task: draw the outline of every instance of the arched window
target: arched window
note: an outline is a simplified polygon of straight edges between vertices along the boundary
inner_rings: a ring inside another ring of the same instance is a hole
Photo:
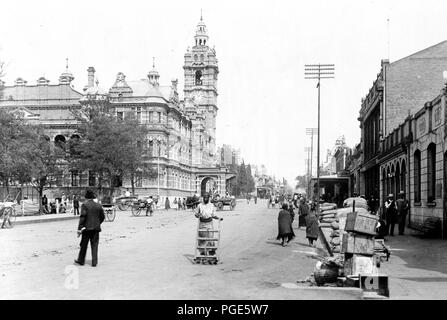
[[[151,139],[149,142],[149,149],[148,151],[149,157],[153,157],[153,142]]]
[[[199,70],[198,69],[195,73],[195,85],[202,85],[202,72]]]
[[[401,170],[401,189],[405,194],[407,193],[406,184],[406,165],[405,161],[402,161]]]
[[[198,60],[198,57],[197,54],[194,55],[194,61],[197,61]],[[197,42],[197,41],[196,41]],[[197,43],[196,43],[197,44]]]
[[[200,56],[200,60],[203,61],[204,61],[204,56],[202,53]]]
[[[421,200],[421,154],[419,150],[416,150],[414,154],[414,202],[420,202]]]
[[[427,151],[427,201],[432,203],[435,199],[436,179],[436,146],[433,142],[428,146]]]

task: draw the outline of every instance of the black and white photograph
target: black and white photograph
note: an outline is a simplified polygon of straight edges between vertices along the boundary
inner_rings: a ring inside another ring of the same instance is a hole
[[[179,301],[170,312],[179,316],[273,315],[273,300],[447,300],[447,2],[439,0],[317,0],[313,1],[273,0],[181,1],[19,0],[0,2],[0,300],[152,300]],[[228,301],[213,309],[197,302]]]

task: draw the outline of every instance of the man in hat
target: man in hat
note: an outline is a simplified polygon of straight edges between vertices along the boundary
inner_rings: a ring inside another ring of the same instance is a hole
[[[398,225],[399,235],[403,235],[404,233],[406,217],[408,212],[409,206],[408,201],[405,197],[405,193],[401,190],[399,193],[399,198],[396,202],[397,212],[397,217]]]
[[[81,213],[78,228],[78,236],[82,234],[78,259],[74,260],[75,264],[84,265],[88,243],[90,242],[92,254],[92,266],[96,267],[98,259],[99,232],[101,232],[101,224],[105,218],[103,207],[99,204],[93,201],[96,197],[92,190],[87,190],[85,196],[86,200],[81,207]]]
[[[396,203],[394,200],[394,195],[389,193],[387,201],[385,202],[386,214],[386,218],[388,233],[390,236],[394,236],[394,228],[396,223],[397,217],[397,208]]]

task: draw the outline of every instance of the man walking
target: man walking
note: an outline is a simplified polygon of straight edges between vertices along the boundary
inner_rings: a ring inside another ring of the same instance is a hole
[[[43,213],[45,214],[49,213],[48,208],[48,199],[45,194],[44,196],[43,194],[42,201],[42,205]]]
[[[403,191],[400,191],[399,195],[399,199],[396,201],[397,211],[397,217],[398,223],[399,235],[403,235],[404,233],[406,217],[408,212],[409,206],[408,201],[409,200],[405,199],[405,195]]]
[[[73,202],[74,215],[79,215],[79,201],[76,195],[74,195]]]
[[[98,259],[99,232],[101,232],[101,224],[105,218],[103,207],[92,200],[96,197],[92,190],[87,190],[85,197],[86,201],[81,205],[81,212],[78,229],[78,236],[82,234],[78,259],[74,261],[77,264],[84,265],[88,243],[90,242],[92,255],[92,267],[96,267]]]
[[[388,231],[389,236],[394,236],[394,228],[396,223],[397,217],[396,203],[394,200],[394,196],[393,194],[389,194],[388,198],[385,204],[386,212],[386,219]]]

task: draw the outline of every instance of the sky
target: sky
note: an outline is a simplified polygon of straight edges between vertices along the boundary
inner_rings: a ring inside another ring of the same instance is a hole
[[[447,2],[440,0],[383,0],[320,0],[304,1],[290,0],[163,1],[133,0],[121,1],[49,0],[25,1],[16,0],[1,3],[2,18],[0,22],[0,59],[6,62],[6,75],[3,80],[10,84],[20,76],[32,84],[42,75],[54,83],[65,69],[66,57],[69,62],[69,70],[75,75],[74,86],[80,92],[87,83],[87,67],[94,66],[101,87],[108,89],[112,86],[118,72],[123,72],[128,80],[144,79],[152,66],[153,57],[163,85],[169,85],[172,79],[179,79],[179,90],[183,90],[183,71],[184,55],[188,46],[192,46],[196,27],[202,9],[204,22],[207,26],[210,45],[215,47],[219,64],[218,93],[217,144],[230,144],[241,149],[242,157],[246,163],[266,166],[269,174],[292,181],[298,175],[306,173],[305,165],[307,154],[304,147],[310,147],[310,136],[306,136],[306,128],[317,128],[317,92],[315,80],[304,80],[304,64],[335,64],[335,78],[322,80],[321,93],[320,158],[324,161],[327,149],[332,149],[337,138],[344,135],[348,146],[353,147],[360,142],[359,113],[361,100],[368,92],[380,70],[381,59],[388,59],[392,62],[447,39]],[[317,140],[315,136],[313,165],[315,175]]]

